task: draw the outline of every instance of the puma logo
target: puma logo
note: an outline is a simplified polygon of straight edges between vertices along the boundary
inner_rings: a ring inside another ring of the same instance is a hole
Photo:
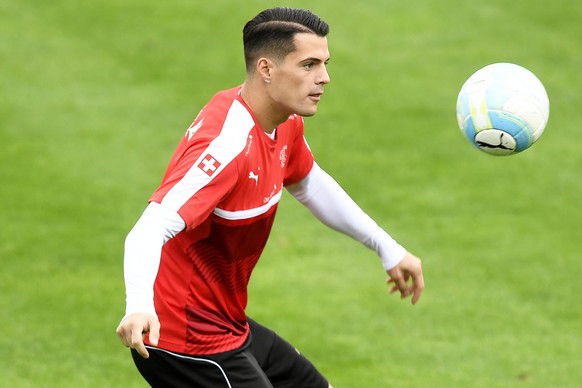
[[[250,179],[254,179],[256,183],[257,186],[258,184],[259,175],[254,173],[253,171],[250,171],[248,178]]]
[[[497,148],[507,150],[513,150],[513,148],[508,147],[503,144],[503,141],[504,133],[501,133],[500,136],[499,140],[499,144],[492,144],[482,141],[476,141],[477,145],[484,148],[489,148],[493,149]]]

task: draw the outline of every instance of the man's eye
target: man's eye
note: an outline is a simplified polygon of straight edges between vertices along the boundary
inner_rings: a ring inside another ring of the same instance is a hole
[[[309,69],[311,69],[313,67],[313,63],[311,62],[307,63],[305,63],[304,66],[304,68]]]

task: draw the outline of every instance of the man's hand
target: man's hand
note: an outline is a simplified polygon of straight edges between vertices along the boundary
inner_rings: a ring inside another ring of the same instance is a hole
[[[149,333],[149,341],[152,345],[156,346],[159,340],[160,324],[156,316],[148,313],[134,313],[126,316],[121,322],[116,331],[122,343],[126,346],[136,350],[143,358],[148,358],[149,354],[144,344],[143,340],[146,334]]]
[[[399,291],[401,295],[401,298],[405,298],[412,294],[412,304],[415,304],[419,299],[424,288],[424,282],[421,261],[420,259],[408,252],[407,252],[401,262],[397,266],[387,271],[388,275],[387,283],[394,283],[394,286],[390,290],[390,294]],[[411,278],[411,284],[408,283]]]

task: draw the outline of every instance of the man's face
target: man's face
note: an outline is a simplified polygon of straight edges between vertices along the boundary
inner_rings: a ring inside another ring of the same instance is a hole
[[[303,116],[311,116],[316,113],[318,103],[324,91],[324,85],[331,81],[327,71],[326,66],[330,56],[326,38],[309,33],[300,33],[295,35],[295,41],[296,50],[285,57],[283,61],[274,64],[271,70],[271,81],[267,89],[273,103],[273,108],[284,116],[294,113]]]

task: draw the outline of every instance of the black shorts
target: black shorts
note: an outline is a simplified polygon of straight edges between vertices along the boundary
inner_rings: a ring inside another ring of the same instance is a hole
[[[135,364],[142,375],[152,387],[201,388],[328,388],[328,382],[317,370],[310,361],[303,356],[291,345],[271,330],[249,319],[250,333],[249,338],[241,348],[228,352],[210,355],[196,356],[180,354],[153,347],[147,346],[150,357],[144,360],[134,349],[132,353]]]

